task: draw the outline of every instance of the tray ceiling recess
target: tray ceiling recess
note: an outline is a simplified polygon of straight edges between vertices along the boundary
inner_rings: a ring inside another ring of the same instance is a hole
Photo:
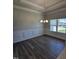
[[[45,13],[50,12],[56,12],[56,10],[61,9],[63,9],[64,12],[66,9],[66,0],[13,0],[14,4],[13,2],[14,6],[14,8],[17,8],[25,10],[27,9],[29,12],[29,10],[33,12],[39,13],[40,12],[45,12],[43,13],[47,12]]]

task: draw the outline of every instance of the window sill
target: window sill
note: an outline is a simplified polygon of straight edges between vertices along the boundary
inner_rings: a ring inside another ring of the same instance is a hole
[[[67,34],[65,33],[57,32],[51,31],[50,32],[62,34]]]

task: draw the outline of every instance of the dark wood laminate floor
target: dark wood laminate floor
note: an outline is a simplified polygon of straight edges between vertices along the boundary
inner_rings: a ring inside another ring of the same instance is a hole
[[[31,39],[21,42],[17,43],[13,45],[13,55],[14,57],[18,57],[18,59],[56,59],[57,57],[61,52],[64,48],[65,46],[65,41],[64,41],[54,38],[47,36],[41,36]]]

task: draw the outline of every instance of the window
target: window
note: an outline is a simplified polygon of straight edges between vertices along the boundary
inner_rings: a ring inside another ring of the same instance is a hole
[[[58,19],[58,32],[60,32],[65,33],[66,31],[66,19]]]
[[[61,18],[63,19],[56,19],[50,20],[50,31],[58,32],[65,33],[66,33],[66,18]]]
[[[51,24],[50,29],[50,31],[52,31],[56,32],[56,28],[57,22],[56,21],[58,20],[50,20],[50,26]]]

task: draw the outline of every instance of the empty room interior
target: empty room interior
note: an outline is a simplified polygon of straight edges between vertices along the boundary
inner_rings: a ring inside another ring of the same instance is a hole
[[[13,0],[13,59],[66,59],[66,0]]]

